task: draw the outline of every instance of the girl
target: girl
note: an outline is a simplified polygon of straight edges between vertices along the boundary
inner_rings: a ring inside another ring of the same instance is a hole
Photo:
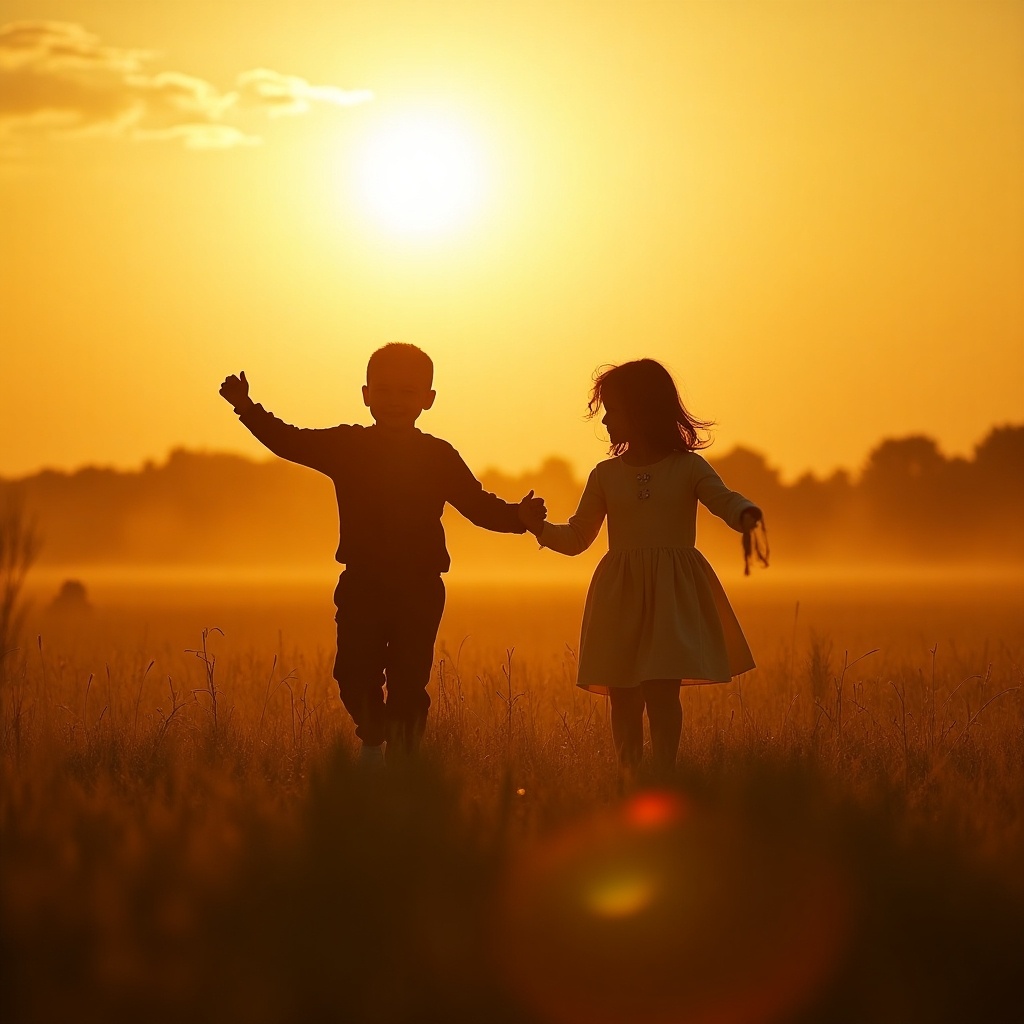
[[[632,773],[640,764],[643,748],[643,714],[646,706],[655,771],[664,773],[674,767],[682,726],[680,683],[723,682],[754,667],[754,660],[717,576],[694,546],[697,500],[734,529],[744,532],[744,548],[749,549],[749,534],[762,518],[760,509],[743,496],[730,490],[696,450],[711,443],[698,437],[698,430],[711,425],[692,417],[681,404],[672,375],[657,361],[642,359],[609,368],[596,376],[588,406],[590,419],[603,407],[613,457],[598,464],[590,475],[576,512],[565,525],[551,525],[535,514],[527,525],[542,546],[572,556],[591,546],[607,515],[609,550],[596,568],[585,603],[579,653],[578,686],[610,697],[613,740],[621,768]]]

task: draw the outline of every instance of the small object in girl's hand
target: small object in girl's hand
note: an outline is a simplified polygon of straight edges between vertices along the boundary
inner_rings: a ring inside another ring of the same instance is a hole
[[[750,564],[752,557],[756,557],[764,567],[768,567],[770,553],[765,523],[763,517],[750,529],[743,532],[742,541],[744,556],[744,575],[750,575]]]

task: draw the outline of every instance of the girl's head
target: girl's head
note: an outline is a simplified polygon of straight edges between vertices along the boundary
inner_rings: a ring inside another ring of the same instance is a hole
[[[588,405],[588,418],[594,418],[603,406],[606,413],[603,419],[609,430],[612,453],[619,455],[627,451],[631,442],[672,450],[688,451],[707,447],[712,442],[698,433],[711,426],[711,422],[696,419],[683,406],[671,374],[659,363],[650,359],[640,359],[597,371]]]

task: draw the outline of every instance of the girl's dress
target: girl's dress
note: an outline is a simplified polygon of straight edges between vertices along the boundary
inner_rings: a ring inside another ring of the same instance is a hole
[[[697,501],[738,531],[743,511],[757,506],[740,494],[729,490],[711,466],[697,453],[676,451],[651,466],[628,465],[619,456],[599,463],[591,473],[575,514],[563,525],[545,523],[539,539],[541,545],[571,556],[590,547],[607,515],[609,550],[595,570],[586,600],[580,642],[577,686],[606,695],[610,688],[637,686],[644,680],[679,679],[685,683],[724,682],[754,667],[752,655],[722,586],[711,567],[695,547]]]

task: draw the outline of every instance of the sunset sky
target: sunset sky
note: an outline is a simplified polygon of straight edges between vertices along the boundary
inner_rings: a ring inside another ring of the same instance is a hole
[[[4,2],[0,38],[0,477],[91,463],[131,468],[179,447],[261,453],[216,392],[223,376],[245,368],[255,398],[289,421],[311,426],[369,421],[359,393],[369,352],[390,340],[415,342],[435,358],[438,401],[418,425],[453,442],[472,467],[521,471],[561,453],[582,472],[606,453],[601,426],[581,419],[595,366],[650,355],[675,371],[694,413],[717,421],[715,452],[743,444],[763,451],[785,476],[857,467],[881,437],[926,432],[949,454],[968,454],[994,423],[1024,422],[1024,2],[829,2],[403,2],[113,2]]]

